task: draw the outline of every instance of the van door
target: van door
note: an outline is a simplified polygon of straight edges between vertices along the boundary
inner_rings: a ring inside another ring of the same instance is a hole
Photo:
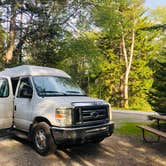
[[[25,89],[28,87],[32,87],[31,81],[29,77],[23,77],[25,78],[21,78],[19,82],[18,88],[16,94],[17,92],[14,102],[15,107],[14,114],[14,123],[16,128],[24,131],[28,131],[29,129],[30,124],[32,123],[31,121],[32,107],[33,101],[32,99],[25,96],[24,93]]]
[[[13,120],[13,95],[12,95],[10,80],[6,78],[0,78],[0,129],[4,129],[9,128],[12,126]]]

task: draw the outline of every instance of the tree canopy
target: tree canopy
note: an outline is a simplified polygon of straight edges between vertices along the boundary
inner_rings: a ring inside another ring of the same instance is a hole
[[[0,0],[0,20],[1,24],[0,29],[0,68],[14,66],[22,64],[30,64],[54,67],[62,69],[71,74],[73,79],[90,95],[101,98],[111,103],[115,107],[119,107],[135,109],[151,109],[150,103],[154,109],[157,110],[154,103],[160,102],[160,100],[154,101],[155,96],[160,95],[160,92],[155,85],[160,81],[156,75],[163,75],[162,70],[164,65],[160,62],[161,56],[165,55],[164,47],[166,42],[165,33],[166,17],[166,7],[164,6],[151,11],[147,15],[143,0],[108,0],[94,1],[80,0],[47,0],[49,1],[41,0]],[[151,100],[149,105],[148,100]]]

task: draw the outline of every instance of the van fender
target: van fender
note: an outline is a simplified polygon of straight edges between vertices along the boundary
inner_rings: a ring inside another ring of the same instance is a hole
[[[32,124],[30,126],[29,131],[29,135],[28,133],[30,140],[32,139],[32,135],[35,127],[38,123],[43,122],[47,123],[49,126],[53,126],[52,125],[48,119],[44,117],[40,116],[36,117],[35,117]]]

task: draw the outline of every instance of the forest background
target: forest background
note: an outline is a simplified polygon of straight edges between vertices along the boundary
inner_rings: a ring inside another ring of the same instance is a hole
[[[78,83],[87,94],[91,96],[101,98],[111,103],[112,107],[140,110],[153,110],[164,113],[166,109],[166,36],[166,6],[160,6],[152,10],[145,8],[143,0],[50,0],[0,0],[0,69],[26,64],[46,66],[58,68],[64,70],[71,75],[74,81]]]

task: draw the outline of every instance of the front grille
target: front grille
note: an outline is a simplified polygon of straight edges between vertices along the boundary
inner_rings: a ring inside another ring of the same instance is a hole
[[[103,123],[107,121],[108,121],[109,117],[108,116],[108,106],[86,106],[82,107],[76,107],[74,110],[74,124],[77,125],[86,125]]]

